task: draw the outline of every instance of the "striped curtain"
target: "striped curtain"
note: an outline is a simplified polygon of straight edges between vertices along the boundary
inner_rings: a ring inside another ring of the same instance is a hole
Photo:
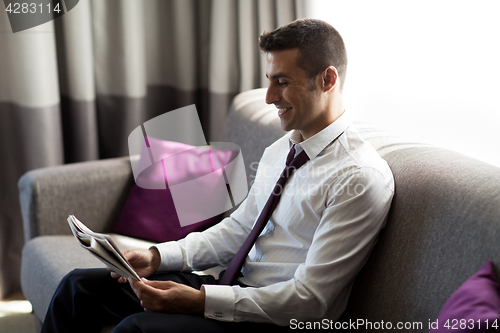
[[[31,169],[65,163],[128,155],[127,140],[128,134],[143,122],[168,111],[191,104],[196,104],[207,141],[216,141],[223,125],[230,101],[239,92],[265,85],[265,57],[258,51],[257,40],[261,33],[306,15],[307,0],[80,0],[72,10],[54,21],[17,33],[12,33],[6,12],[0,3],[0,299],[19,290],[19,277],[21,250],[24,243],[16,182],[22,174]]]

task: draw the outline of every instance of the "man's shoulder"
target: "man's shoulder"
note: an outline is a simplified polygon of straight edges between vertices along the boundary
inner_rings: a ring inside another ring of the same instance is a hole
[[[349,171],[357,170],[357,172],[364,170],[377,170],[387,181],[392,182],[393,176],[389,166],[372,145],[371,143],[363,139],[353,124],[339,137],[338,145],[337,145],[332,152],[333,155],[337,155],[339,160],[338,163],[343,165],[346,171],[351,170]]]

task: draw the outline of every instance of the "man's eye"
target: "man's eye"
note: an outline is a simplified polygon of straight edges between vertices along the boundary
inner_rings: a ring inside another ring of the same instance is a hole
[[[288,84],[288,82],[278,81],[278,85],[283,86],[289,85]]]

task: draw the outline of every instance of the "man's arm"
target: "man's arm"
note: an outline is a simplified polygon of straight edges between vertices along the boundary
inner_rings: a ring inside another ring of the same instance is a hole
[[[203,288],[200,290],[181,284],[170,281],[150,281],[145,278],[160,270],[181,270],[202,270],[217,265],[226,266],[249,234],[252,226],[249,220],[246,227],[230,216],[220,223],[202,233],[192,233],[183,240],[176,242],[169,242],[156,245],[147,250],[129,250],[122,253],[142,278],[141,281],[128,280],[135,294],[141,301],[141,306],[147,311],[174,313],[194,313],[203,314],[205,309],[205,292]],[[238,208],[248,213],[241,213],[237,216],[245,216],[248,220],[253,218],[248,212],[248,197]],[[112,277],[117,278],[119,283],[126,283],[127,279],[111,271]]]
[[[256,197],[262,196],[262,189],[257,187],[254,182],[245,199],[235,211],[230,216],[219,223],[204,231],[192,233],[182,240],[175,242],[169,242],[155,245],[161,256],[161,260],[160,271],[200,271],[217,266],[226,267],[230,262],[248,236],[260,212],[256,202]],[[259,161],[259,167],[257,171],[255,179],[257,180],[262,172],[267,172],[261,169]],[[266,158],[266,154],[268,154],[268,147],[263,154],[261,161]]]
[[[259,213],[258,209],[255,202],[255,191],[253,186],[247,197],[241,204],[235,212],[221,222],[202,232],[195,232],[190,234],[180,241],[157,244],[155,247],[160,251],[161,259],[160,271],[201,271],[212,267],[219,266],[223,267],[227,266],[248,236]]]
[[[124,255],[141,277],[148,277],[157,271],[183,271],[202,270],[219,265],[226,267],[248,235],[259,212],[255,205],[254,194],[251,189],[249,195],[233,214],[216,225],[200,233],[192,233],[182,240],[158,244],[147,250],[135,250],[125,251]],[[147,311],[190,313],[203,313],[205,308],[205,290],[198,290],[175,282],[153,281],[143,279],[139,281],[129,281],[134,291]],[[126,279],[113,272],[112,277],[117,278],[120,283],[127,283]],[[238,217],[237,221],[233,216]]]

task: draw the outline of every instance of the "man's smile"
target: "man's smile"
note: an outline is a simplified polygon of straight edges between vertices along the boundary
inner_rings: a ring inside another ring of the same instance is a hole
[[[278,116],[281,117],[287,113],[288,111],[292,109],[292,107],[278,107]]]

